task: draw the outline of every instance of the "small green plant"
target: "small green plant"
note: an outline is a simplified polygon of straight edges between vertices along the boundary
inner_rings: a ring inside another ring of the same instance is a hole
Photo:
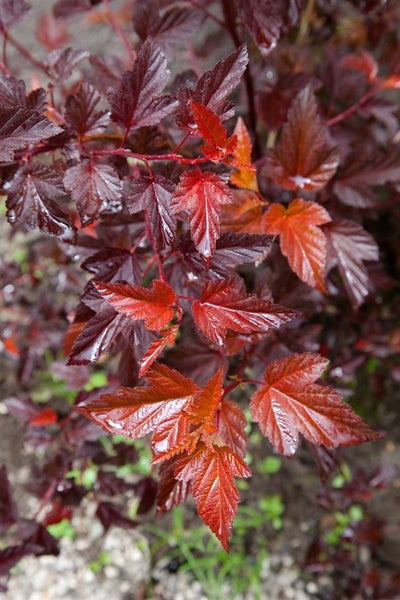
[[[257,554],[248,553],[246,539],[269,521],[274,529],[280,529],[282,525],[282,516],[284,512],[284,505],[279,495],[268,495],[259,500],[257,508],[240,504],[235,521],[229,553],[223,551],[215,538],[209,532],[204,525],[188,531],[184,523],[184,512],[180,506],[174,509],[169,530],[150,524],[145,527],[157,537],[151,549],[153,557],[162,549],[169,562],[178,561],[180,571],[189,571],[193,573],[210,600],[226,599],[226,582],[234,595],[242,594],[251,589],[256,598],[262,598],[261,577],[263,566],[268,553],[264,535],[257,542]]]
[[[111,556],[108,551],[102,550],[101,550],[97,558],[97,559],[90,561],[89,565],[92,572],[97,573],[101,572],[104,568],[106,566],[111,563]]]
[[[69,519],[62,519],[60,522],[47,526],[47,529],[51,535],[57,539],[68,538],[66,539],[74,540],[76,536],[76,531]]]
[[[331,530],[325,535],[325,541],[332,546],[337,546],[341,543],[342,537],[348,527],[352,524],[362,521],[364,515],[362,507],[359,505],[353,505],[345,512],[338,511],[334,513],[335,523]]]

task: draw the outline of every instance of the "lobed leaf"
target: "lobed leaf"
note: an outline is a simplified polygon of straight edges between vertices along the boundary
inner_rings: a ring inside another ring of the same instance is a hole
[[[197,130],[193,130],[193,135],[200,135],[206,143],[202,145],[200,149],[205,157],[214,162],[219,162],[224,160],[228,155],[233,153],[237,146],[237,137],[234,135],[227,138],[227,130],[222,124],[221,118],[208,108],[191,99],[190,104]]]
[[[109,122],[109,111],[97,111],[96,108],[101,98],[99,92],[87,82],[83,82],[77,94],[68,96],[65,103],[65,117],[67,125],[71,131],[81,137],[86,136],[90,136],[98,134],[104,131]]]
[[[239,493],[235,485],[234,477],[248,477],[252,474],[245,462],[226,445],[221,446],[214,444],[210,446],[200,442],[192,455],[184,454],[177,457],[174,470],[175,478],[184,482],[192,482],[192,493],[196,503],[199,515],[215,534],[221,542],[224,548],[228,551],[230,532],[240,499]]]
[[[327,240],[329,253],[332,257],[334,262],[329,266],[333,266],[337,262],[338,269],[353,307],[356,311],[369,294],[371,286],[368,273],[362,261],[377,261],[379,258],[378,246],[372,236],[363,229],[361,225],[355,222],[344,219],[337,219],[328,225],[324,226],[324,232]]]
[[[353,445],[379,439],[381,435],[369,428],[365,422],[355,414],[352,408],[344,402],[339,394],[330,388],[313,383],[327,367],[328,361],[318,355],[307,353],[291,355],[282,360],[275,361],[268,366],[264,375],[265,385],[253,394],[250,404],[250,412],[253,420],[258,422],[262,432],[279,452],[290,457],[297,449],[299,432],[314,445],[324,445],[330,448]]]
[[[339,156],[336,148],[329,147],[327,140],[327,131],[318,113],[318,107],[311,86],[307,86],[294,100],[288,113],[288,118],[283,128],[281,138],[277,147],[268,154],[267,161],[267,173],[277,184],[285,189],[294,190],[298,189],[311,190],[318,190],[325,186],[334,174],[339,164]]]
[[[171,210],[173,194],[176,186],[172,181],[160,175],[152,177],[140,177],[131,181],[127,199],[127,208],[130,213],[135,213],[141,210],[146,210],[149,217],[149,223],[156,246],[159,252],[163,253],[171,251],[176,238],[176,219],[175,215]]]
[[[120,210],[122,205],[122,184],[115,169],[109,165],[105,164],[95,164],[91,161],[82,161],[81,163],[67,169],[64,178],[64,185],[71,193],[72,197],[76,203],[81,220],[83,226],[87,226],[95,220],[100,212],[105,211],[116,212]]]
[[[133,319],[144,320],[146,327],[151,330],[159,330],[167,327],[174,316],[174,311],[172,307],[176,304],[177,300],[175,293],[168,284],[160,280],[154,280],[152,289],[120,283],[105,283],[95,282],[95,287],[113,308],[119,313]]]
[[[167,61],[159,46],[153,40],[147,40],[140,49],[132,69],[124,72],[119,88],[111,92],[109,96],[113,120],[121,124],[128,130],[159,123],[161,119],[171,112],[176,106],[176,101],[169,96],[160,96],[168,81],[171,72],[167,69]]]
[[[298,198],[291,202],[287,208],[281,204],[273,203],[263,217],[263,222],[267,233],[280,236],[280,245],[282,253],[287,257],[291,268],[298,276],[310,286],[326,292],[324,277],[326,258],[326,246],[325,235],[317,226],[331,221],[331,217],[324,208],[316,203]]]
[[[183,173],[171,204],[171,208],[174,214],[187,210],[189,211],[189,224],[192,238],[199,253],[208,261],[212,258],[220,232],[220,205],[229,203],[233,200],[226,182],[214,173],[207,171],[203,172],[191,170]]]
[[[15,151],[20,150],[33,143],[42,141],[52,137],[62,132],[62,129],[45,117],[41,116],[34,110],[25,109],[21,107],[0,109],[0,162],[6,162],[14,160]]]
[[[32,228],[39,228],[43,233],[57,237],[63,241],[73,243],[76,237],[76,230],[71,219],[59,206],[59,202],[65,202],[67,195],[58,173],[46,165],[35,161],[30,167],[24,165],[18,169],[11,181],[6,183],[4,187],[9,195],[6,202],[7,210],[7,218],[10,224],[25,224]]]
[[[234,276],[227,279],[211,281],[206,282],[202,290],[201,299],[193,303],[192,307],[193,317],[197,326],[202,333],[215,344],[219,346],[223,346],[228,329],[240,333],[265,332],[272,328],[276,328],[297,316],[296,312],[263,299],[253,294],[247,294],[243,280],[238,277]]]

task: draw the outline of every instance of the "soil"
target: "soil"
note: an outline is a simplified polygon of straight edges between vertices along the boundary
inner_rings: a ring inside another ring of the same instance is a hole
[[[25,559],[14,569],[5,598],[9,600],[104,600],[140,600],[146,598],[156,600],[214,600],[211,596],[207,596],[192,574],[173,569],[165,549],[160,553],[151,553],[154,537],[144,526],[132,531],[112,529],[106,534],[93,515],[95,506],[85,501],[72,519],[77,533],[76,540],[62,539],[60,557],[47,556]],[[244,500],[247,505],[256,506],[259,499],[268,494],[280,494],[285,508],[282,530],[276,531],[268,524],[251,532],[244,541],[250,553],[257,550],[261,538],[268,537],[268,555],[264,562],[261,577],[261,598],[271,600],[335,599],[335,581],[331,573],[304,574],[304,561],[307,550],[318,527],[327,526],[332,516],[318,507],[316,493],[319,484],[316,469],[307,452],[301,450],[295,458],[283,461],[278,473],[267,476],[255,474]],[[366,511],[386,520],[385,536],[378,548],[372,552],[366,543],[364,561],[367,566],[373,566],[381,573],[393,574],[400,572],[400,479],[398,474],[389,489],[380,492],[366,504]],[[23,429],[18,421],[6,412],[5,406],[0,403],[0,463],[6,465],[16,493],[21,512],[28,517],[34,513],[38,503],[24,491],[23,485],[29,477],[31,465],[35,458],[24,445]],[[370,471],[382,465],[400,465],[400,421],[398,417],[398,395],[379,400],[382,407],[379,425],[388,433],[383,441],[342,451],[343,456],[353,472],[359,467]],[[12,372],[15,365],[3,359],[0,371],[0,398],[4,399],[15,392]],[[107,38],[90,38],[82,31],[82,47],[91,49],[107,47],[112,42]],[[272,452],[266,441],[251,448],[255,463]],[[18,38],[35,45],[34,34],[28,19],[18,32]],[[187,528],[196,528],[199,523],[189,505],[185,518]],[[227,581],[226,598],[257,598],[250,586],[247,593],[236,597],[229,588],[229,575]],[[101,551],[107,551],[111,561],[97,571],[93,564],[100,559]],[[34,4],[34,10],[43,10],[54,1],[42,1]],[[3,234],[0,249],[4,254],[9,247],[7,239]],[[156,524],[168,528],[168,518]]]

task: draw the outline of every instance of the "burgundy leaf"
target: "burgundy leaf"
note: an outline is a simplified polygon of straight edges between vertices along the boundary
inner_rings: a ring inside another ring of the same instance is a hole
[[[77,64],[84,59],[89,57],[89,52],[81,50],[75,50],[69,47],[68,48],[62,49],[62,48],[54,50],[48,54],[47,61],[47,66],[55,75],[58,81],[64,80],[70,77]]]
[[[238,17],[243,24],[248,30],[252,38],[257,45],[263,58],[267,58],[271,51],[276,47],[281,31],[283,24],[279,3],[272,0],[235,0],[238,7]]]
[[[66,170],[64,178],[64,185],[70,192],[77,205],[78,211],[83,225],[87,225],[93,222],[100,212],[117,212],[121,209],[122,203],[122,184],[115,169],[109,165],[105,164],[95,164],[89,161],[82,161],[81,163]]]
[[[169,96],[160,96],[168,81],[170,72],[167,68],[167,61],[159,46],[155,42],[147,40],[141,48],[131,71],[125,71],[119,88],[110,93],[109,99],[112,110],[112,117],[117,123],[121,123],[127,130],[134,129],[143,126],[156,124],[174,109],[176,102]]]
[[[12,76],[1,73],[0,76],[0,104],[2,109],[10,109],[19,106],[26,108],[26,88],[24,80],[19,80]]]
[[[77,94],[73,96],[68,96],[65,105],[65,114],[66,122],[72,132],[80,136],[91,136],[102,132],[107,127],[109,120],[109,111],[97,111],[96,108],[101,98],[99,92],[92,86],[85,81],[81,86]]]
[[[19,150],[34,142],[39,142],[61,133],[62,129],[48,119],[37,114],[36,111],[24,109],[20,107],[8,109],[0,109],[0,162],[12,161],[16,150]]]
[[[96,512],[96,517],[100,520],[106,532],[113,525],[124,528],[135,528],[138,524],[137,522],[123,515],[123,507],[115,503],[110,502],[106,501],[99,502]]]
[[[7,205],[7,219],[12,224],[25,224],[32,228],[38,227],[44,233],[59,237],[62,241],[75,242],[76,230],[70,218],[61,209],[59,205],[68,198],[58,173],[43,163],[34,162],[29,169],[25,164],[18,170],[11,181],[4,186],[8,194]]]
[[[336,196],[342,203],[357,208],[367,208],[375,206],[379,206],[379,200],[373,192],[370,186],[374,186],[383,185],[390,182],[400,182],[400,156],[397,149],[388,147],[383,156],[358,155],[350,155],[347,160],[348,162],[348,167],[339,172],[335,181],[333,189]]]
[[[356,222],[343,219],[338,219],[323,227],[324,232],[328,243],[328,257],[330,253],[333,260],[332,267],[336,262],[346,289],[354,309],[357,309],[364,301],[371,289],[371,285],[367,271],[362,261],[376,261],[379,259],[378,248],[372,236],[368,233]]]
[[[171,250],[175,241],[176,235],[176,218],[171,209],[171,203],[174,191],[176,186],[173,182],[160,175],[153,177],[141,177],[132,181],[130,185],[127,201],[127,208],[130,213],[134,213],[146,209],[149,217],[149,224],[151,228],[153,237],[159,252],[163,253]]]
[[[2,0],[0,7],[0,30],[3,32],[7,32],[22,19],[27,12],[31,9],[31,5],[24,0]]]
[[[0,551],[0,576],[4,576],[9,574],[10,570],[21,560],[26,556],[32,554],[36,555],[40,550],[40,546],[36,544],[27,542],[29,543],[25,543],[13,546],[9,546],[1,550]]]
[[[286,189],[293,190],[299,189],[310,190],[317,190],[325,186],[336,170],[339,163],[339,157],[337,149],[330,146],[328,142],[326,129],[318,112],[318,107],[311,86],[307,86],[294,100],[288,113],[288,118],[282,130],[282,136],[278,145],[267,157],[267,173],[277,184]]]
[[[175,462],[175,458],[172,458],[163,462],[160,467],[159,472],[159,484],[156,502],[157,513],[161,515],[171,510],[185,501],[188,497],[191,490],[191,482],[178,480],[174,478]]]
[[[134,29],[143,43],[148,38],[152,38],[165,51],[176,45],[182,45],[186,39],[197,33],[202,21],[202,16],[200,12],[184,6],[175,6],[167,7],[164,11],[159,12],[158,2],[153,0],[147,0],[146,2],[140,3],[135,7]]]
[[[14,524],[18,521],[18,508],[12,496],[12,492],[7,473],[6,466],[2,465],[0,468],[0,531],[4,531]]]
[[[142,274],[138,261],[135,255],[128,250],[110,247],[106,247],[105,249],[100,251],[86,259],[82,264],[82,268],[94,274],[97,280],[114,282],[123,280],[136,285],[140,283]]]
[[[223,439],[226,444],[235,454],[244,459],[246,455],[247,448],[246,419],[245,415],[241,407],[235,402],[225,399],[224,399],[220,406],[219,415],[219,425],[218,430]]]
[[[53,12],[55,17],[67,17],[84,12],[90,11],[94,5],[98,4],[103,0],[58,0],[53,7]]]

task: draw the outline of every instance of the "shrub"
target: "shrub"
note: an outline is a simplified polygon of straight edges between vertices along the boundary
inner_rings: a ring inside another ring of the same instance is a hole
[[[382,435],[371,429],[331,385],[319,382],[332,358],[338,370],[349,361],[350,374],[371,355],[371,333],[375,327],[381,346],[392,332],[377,324],[378,310],[394,285],[381,266],[394,250],[394,225],[400,178],[396,89],[400,87],[399,43],[395,28],[399,14],[394,2],[231,1],[145,1],[114,9],[109,1],[64,0],[40,17],[37,36],[43,51],[33,55],[12,33],[19,20],[30,18],[25,0],[11,0],[0,4],[0,24],[4,37],[0,85],[0,150],[2,191],[6,198],[7,219],[14,232],[42,231],[23,256],[3,264],[4,302],[15,312],[3,328],[3,350],[16,358],[21,388],[37,391],[44,377],[44,405],[23,394],[7,400],[8,411],[26,421],[28,439],[47,456],[29,487],[43,500],[36,518],[27,524],[19,516],[3,469],[2,527],[19,526],[19,543],[1,551],[3,573],[25,554],[57,553],[57,545],[45,527],[71,516],[72,507],[91,490],[97,491],[98,515],[105,527],[137,525],[120,504],[106,498],[131,489],[140,500],[137,515],[155,506],[160,514],[193,496],[200,516],[227,549],[239,498],[235,479],[251,476],[246,460],[245,406],[276,452],[291,457],[304,437],[328,472],[334,467],[333,448],[377,440]],[[98,55],[74,47],[68,23],[77,14],[88,29],[111,28],[115,33],[115,52]],[[158,484],[153,470],[128,482],[122,466],[137,463],[137,450],[118,436],[135,439],[151,434],[152,463],[158,467]],[[34,74],[30,84],[22,81],[7,58],[11,47]]]

